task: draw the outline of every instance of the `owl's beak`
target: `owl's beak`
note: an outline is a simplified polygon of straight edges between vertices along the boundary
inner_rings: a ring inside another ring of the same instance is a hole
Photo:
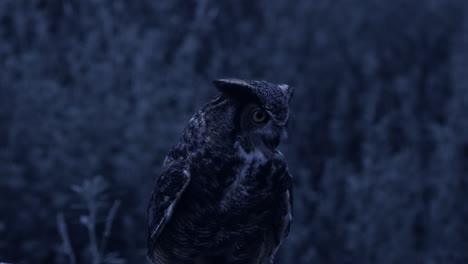
[[[261,152],[268,158],[270,158],[274,155],[276,146],[275,148],[271,143],[270,145],[267,141],[263,141],[259,148],[260,148]]]
[[[266,155],[270,157],[276,152],[276,149],[279,145],[281,141],[286,135],[285,129],[283,126],[279,126],[275,124],[269,129],[269,133],[263,135],[261,139],[262,143],[261,141],[260,147],[262,151]]]

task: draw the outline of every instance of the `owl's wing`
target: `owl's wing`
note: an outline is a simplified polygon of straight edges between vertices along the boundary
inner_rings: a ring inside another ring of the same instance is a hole
[[[149,227],[148,234],[148,254],[153,254],[155,242],[156,242],[157,238],[171,217],[177,202],[187,187],[191,180],[189,169],[187,163],[184,161],[176,161],[173,163],[168,165],[162,172],[156,180],[155,185],[150,202],[148,206],[148,223]]]
[[[286,168],[284,177],[287,177],[289,184],[288,188],[282,194],[282,196],[279,202],[279,205],[275,215],[274,232],[273,246],[269,261],[271,263],[273,263],[273,260],[281,244],[283,239],[287,237],[290,231],[290,227],[292,222],[293,206],[293,198],[292,177]]]

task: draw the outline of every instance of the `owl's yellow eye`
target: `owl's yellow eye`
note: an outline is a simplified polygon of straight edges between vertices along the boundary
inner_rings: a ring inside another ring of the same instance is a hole
[[[254,110],[251,115],[251,118],[254,123],[260,124],[266,122],[268,117],[265,111],[261,110]]]

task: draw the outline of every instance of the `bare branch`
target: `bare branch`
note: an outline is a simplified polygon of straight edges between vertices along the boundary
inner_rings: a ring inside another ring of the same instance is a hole
[[[110,236],[113,222],[118,209],[121,203],[120,200],[115,200],[106,218],[105,227],[101,241],[100,248],[101,254],[104,254],[107,241]]]
[[[66,222],[62,213],[57,213],[57,218],[58,230],[63,243],[63,248],[66,254],[68,255],[70,264],[76,264],[76,259],[74,251],[71,245],[70,239],[68,233]]]

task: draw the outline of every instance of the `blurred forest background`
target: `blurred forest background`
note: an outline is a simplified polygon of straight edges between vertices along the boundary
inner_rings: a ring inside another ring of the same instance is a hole
[[[289,137],[282,147],[295,178],[295,220],[290,236],[278,256],[277,263],[311,264],[316,263],[468,263],[468,4],[462,0],[371,0],[223,1],[209,0],[135,1],[113,0],[0,0],[0,261],[16,263],[145,263],[146,207],[155,176],[168,150],[177,140],[192,113],[217,93],[210,80],[223,77],[262,79],[295,86]]]

